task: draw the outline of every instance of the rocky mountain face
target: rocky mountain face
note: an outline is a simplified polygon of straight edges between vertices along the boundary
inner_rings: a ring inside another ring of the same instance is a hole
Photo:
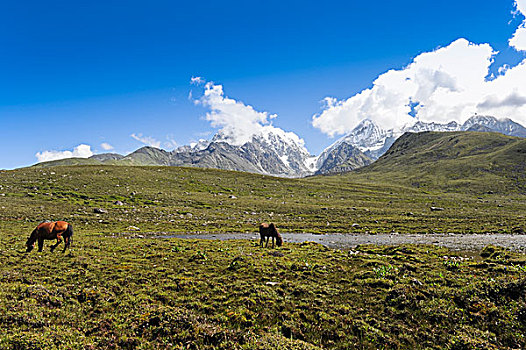
[[[453,121],[447,124],[418,122],[400,130],[387,130],[367,119],[363,120],[352,132],[338,140],[326,149],[317,157],[310,155],[300,138],[293,134],[271,126],[265,126],[251,137],[249,141],[239,145],[227,135],[218,132],[211,140],[201,140],[190,145],[182,146],[170,152],[152,147],[143,147],[126,156],[111,153],[95,155],[88,159],[67,159],[38,164],[41,166],[81,164],[94,164],[183,166],[226,169],[286,177],[301,177],[316,174],[330,174],[351,171],[368,165],[387,152],[396,140],[406,132],[417,133],[429,131],[451,132],[456,131],[473,131],[496,132],[511,136],[526,137],[526,128],[508,119],[499,119],[489,116],[481,116],[475,115],[462,124]]]
[[[526,137],[526,128],[508,118],[500,120],[494,117],[490,116],[482,116],[476,115],[467,120],[460,128],[460,130],[465,131],[471,130],[474,131],[478,128],[481,132],[483,128],[484,129],[494,132],[498,132],[509,136]]]
[[[393,144],[396,139],[406,132],[418,133],[428,131],[448,132],[459,131],[472,131],[495,132],[510,136],[526,137],[526,128],[519,124],[509,119],[500,119],[490,116],[482,116],[476,115],[466,120],[462,125],[454,121],[446,124],[434,123],[427,123],[419,121],[412,125],[399,130],[385,130],[373,122],[367,119],[361,122],[353,131],[336,142],[328,148],[325,152],[330,152],[339,147],[342,143],[347,143],[359,149],[372,159],[375,160],[385,153]]]
[[[170,152],[151,147],[143,147],[117,161],[118,164],[131,165],[189,166],[193,167],[214,168],[249,172],[288,177],[300,177],[313,174],[315,170],[315,157],[311,156],[303,145],[302,141],[293,134],[268,125],[259,133],[253,135],[251,140],[241,145],[236,145],[226,136],[220,133],[216,134],[210,141],[201,140],[194,144],[182,146]],[[106,157],[99,155],[98,159],[105,163],[106,158],[115,160],[115,157]]]
[[[339,146],[323,152],[318,159],[316,174],[331,174],[351,171],[367,165],[371,163],[373,160],[358,149],[347,142],[343,142],[338,145]]]

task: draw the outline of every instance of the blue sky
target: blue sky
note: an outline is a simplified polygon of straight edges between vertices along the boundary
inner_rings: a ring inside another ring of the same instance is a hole
[[[391,69],[402,69],[420,54],[444,47],[462,37],[476,44],[489,43],[498,54],[489,70],[496,71],[506,62],[513,67],[524,59],[524,54],[509,46],[508,41],[524,19],[520,13],[514,16],[514,1],[447,0],[430,2],[409,0],[389,1],[200,1],[52,1],[4,1],[0,13],[0,119],[4,132],[0,142],[0,168],[8,169],[35,164],[37,152],[72,150],[80,144],[89,145],[94,153],[106,152],[101,146],[103,142],[113,146],[112,152],[128,153],[144,145],[137,138],[156,139],[165,150],[210,136],[216,131],[205,118],[207,107],[188,98],[191,90],[194,99],[199,98],[204,86],[190,85],[190,78],[198,76],[223,86],[224,94],[257,110],[279,115],[272,125],[300,135],[311,154],[317,154],[335,140],[336,135],[312,124],[312,116],[329,110],[320,102],[328,95],[342,101],[372,86],[379,75]]]

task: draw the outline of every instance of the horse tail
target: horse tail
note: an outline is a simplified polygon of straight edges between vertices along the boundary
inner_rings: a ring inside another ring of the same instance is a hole
[[[69,243],[71,246],[73,239],[73,229],[72,225],[68,223],[67,229],[66,230],[62,236],[69,237]]]

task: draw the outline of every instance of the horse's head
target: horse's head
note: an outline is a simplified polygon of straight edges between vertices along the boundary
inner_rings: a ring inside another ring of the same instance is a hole
[[[26,252],[31,252],[33,250],[34,246],[34,242],[31,243],[29,238],[27,242],[26,241],[26,245],[27,247]]]
[[[283,240],[276,227],[273,222],[269,226],[269,228],[273,237],[276,237],[276,243],[278,247],[282,246],[283,242]]]
[[[26,252],[30,252],[32,251],[34,247],[34,243],[36,242],[37,236],[36,238],[37,233],[37,229],[35,229],[31,234],[29,238],[27,239],[26,246],[27,247]]]

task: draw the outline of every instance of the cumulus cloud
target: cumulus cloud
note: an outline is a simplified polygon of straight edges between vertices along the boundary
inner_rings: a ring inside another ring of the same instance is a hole
[[[330,136],[348,133],[362,120],[368,118],[387,129],[400,129],[417,121],[446,123],[452,121],[463,122],[476,113],[510,118],[521,123],[526,124],[526,64],[526,60],[514,67],[502,66],[497,76],[488,79],[490,66],[497,52],[488,44],[475,44],[463,39],[458,39],[447,46],[416,56],[410,64],[402,69],[389,71],[379,76],[373,83],[372,87],[364,90],[347,99],[339,100],[329,97],[324,100],[325,105],[320,113],[312,117],[312,125]]]
[[[274,118],[278,115],[257,111],[251,106],[244,103],[225,96],[222,85],[217,85],[211,82],[205,84],[203,96],[195,102],[210,109],[205,117],[211,124],[215,128],[220,128],[220,132],[224,138],[228,139],[229,142],[235,145],[242,145],[250,140],[253,135],[263,132],[265,126],[270,123],[269,120]]]
[[[154,147],[156,148],[160,148],[161,142],[152,137],[148,136],[143,136],[142,132],[137,134],[133,133],[134,134],[129,135],[136,140],[148,146]]]
[[[114,147],[108,143],[105,142],[100,145],[103,150],[108,151],[114,149]]]
[[[43,162],[62,159],[69,158],[89,158],[94,154],[91,150],[91,146],[84,144],[80,144],[73,149],[73,151],[65,150],[67,151],[55,151],[55,150],[39,152],[35,154],[35,155],[39,162]]]
[[[526,51],[526,18],[515,32],[512,37],[509,41],[510,46],[514,48],[519,51]],[[522,15],[526,16],[526,0],[515,0],[516,12],[522,13]]]

